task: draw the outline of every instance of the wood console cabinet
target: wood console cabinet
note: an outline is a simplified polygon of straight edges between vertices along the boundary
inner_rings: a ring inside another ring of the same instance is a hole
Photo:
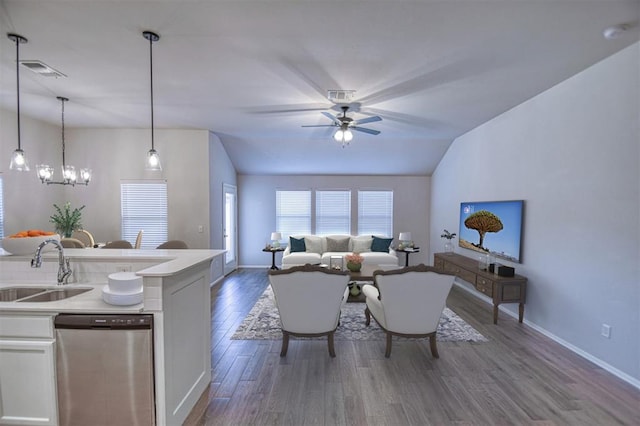
[[[493,299],[493,323],[497,325],[498,315],[498,306],[502,303],[519,303],[519,322],[522,323],[524,312],[524,306],[526,299],[526,294],[527,278],[519,275],[512,277],[502,277],[478,268],[478,264],[476,260],[458,254],[434,253],[434,267],[443,272],[456,275],[457,277],[474,285],[476,290]]]

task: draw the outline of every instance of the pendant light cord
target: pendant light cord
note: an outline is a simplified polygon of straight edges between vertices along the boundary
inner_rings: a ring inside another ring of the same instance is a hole
[[[18,149],[21,150],[21,131],[20,110],[20,93],[19,86],[20,88],[19,73],[19,49],[20,39],[17,35],[15,39],[16,47],[16,66],[17,98],[17,125],[18,145]]]
[[[60,99],[62,104],[62,109],[61,107],[62,113],[61,112],[62,133],[62,163],[63,171],[66,165],[65,160],[65,131],[64,110],[64,103],[66,99],[61,97],[57,98]]]
[[[150,94],[151,102],[151,133],[152,151],[154,148],[154,102],[153,91],[154,93],[153,86],[153,58],[152,51],[153,37],[149,37],[150,49],[150,88],[151,96]]]

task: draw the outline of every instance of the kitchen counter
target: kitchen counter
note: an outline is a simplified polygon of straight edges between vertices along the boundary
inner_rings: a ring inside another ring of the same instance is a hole
[[[90,291],[58,301],[38,302],[22,302],[16,301],[0,302],[0,312],[42,312],[65,313],[93,313],[106,314],[129,313],[139,313],[143,312],[143,302],[135,305],[123,306],[110,305],[103,301],[102,294],[102,289],[106,283],[80,284],[73,284],[62,286],[52,286],[50,282],[30,282],[32,283],[4,281],[0,285],[0,289],[10,287],[24,287],[28,286],[39,287],[50,287],[51,289],[66,288],[92,288]]]
[[[156,262],[157,266],[146,270],[137,271],[139,275],[160,276],[172,275],[202,262],[208,261],[217,256],[224,254],[225,250],[202,250],[198,249],[164,250],[159,249],[151,250],[86,248],[82,249],[64,248],[65,257],[73,260],[90,261],[100,261],[107,262],[112,261],[125,262],[129,260],[138,262],[143,261]],[[11,255],[0,248],[0,262],[7,261],[25,262],[25,265],[29,266],[32,255]],[[42,257],[44,262],[50,261],[57,262],[58,256],[57,251],[43,252]],[[0,273],[0,281],[2,278],[2,273]]]
[[[225,250],[64,249],[65,257],[69,259],[74,273],[65,288],[90,287],[90,291],[58,301],[42,302],[0,302],[0,358],[11,362],[0,365],[0,376],[7,391],[0,394],[0,422],[58,425],[55,380],[55,336],[53,332],[53,319],[57,313],[148,313],[154,315],[154,360],[156,425],[181,425],[211,381],[211,308],[210,303],[211,263],[215,258],[224,254]],[[31,256],[0,255],[0,288],[16,286],[43,286],[55,288],[58,265],[58,252],[43,252],[41,268],[30,268]],[[143,278],[144,303],[130,306],[109,305],[102,300],[102,288],[108,281],[108,275],[120,271],[132,271]],[[10,365],[28,365],[35,362],[34,368],[11,369]]]

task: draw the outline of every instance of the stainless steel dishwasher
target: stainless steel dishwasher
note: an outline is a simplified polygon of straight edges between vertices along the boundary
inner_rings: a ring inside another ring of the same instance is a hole
[[[60,314],[55,317],[59,425],[106,425],[155,425],[153,360],[153,316],[140,314],[108,315],[73,314]]]

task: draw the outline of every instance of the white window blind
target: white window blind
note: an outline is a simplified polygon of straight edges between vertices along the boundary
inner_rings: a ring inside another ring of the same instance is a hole
[[[393,236],[393,191],[358,191],[358,235],[373,235],[390,237]]]
[[[1,176],[0,177],[0,238],[4,238],[4,211],[3,200],[4,196],[3,185],[3,180]]]
[[[311,191],[282,191],[278,190],[276,193],[276,231],[281,232],[283,239],[288,241],[290,235],[311,234]]]
[[[343,234],[350,235],[351,225],[351,192],[347,190],[331,190],[327,191],[316,191],[316,235]]]
[[[144,230],[142,239],[141,248],[154,248],[168,239],[167,190],[166,181],[141,181],[139,182],[121,182],[121,238],[128,241],[133,245],[140,230]]]

